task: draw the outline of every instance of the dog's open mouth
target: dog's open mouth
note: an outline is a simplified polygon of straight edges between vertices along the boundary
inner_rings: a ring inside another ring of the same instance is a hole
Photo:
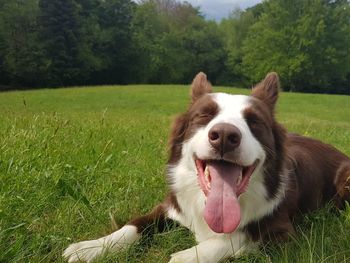
[[[249,183],[250,178],[258,163],[258,160],[251,165],[246,167],[233,163],[221,160],[203,160],[195,159],[199,184],[202,190],[207,197],[204,214],[204,218],[209,226],[214,232],[221,233],[232,233],[238,226],[240,222],[240,207],[238,202],[238,198],[246,189]]]

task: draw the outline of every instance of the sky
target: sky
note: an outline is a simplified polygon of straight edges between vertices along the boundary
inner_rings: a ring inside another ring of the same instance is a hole
[[[248,7],[254,6],[256,4],[260,2],[262,2],[262,0],[186,0],[186,1],[190,3],[194,6],[196,7],[200,7],[200,9],[205,16],[209,19],[214,19],[218,21],[225,17],[227,17],[231,12],[233,10],[236,8],[244,9]],[[185,0],[181,0],[183,3]]]

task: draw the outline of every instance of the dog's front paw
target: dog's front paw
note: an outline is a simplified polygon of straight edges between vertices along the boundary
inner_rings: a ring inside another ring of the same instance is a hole
[[[172,254],[169,263],[197,263],[201,262],[199,259],[195,249],[191,248],[186,250],[185,250]]]
[[[69,263],[76,262],[86,262],[90,263],[91,262],[97,257],[101,255],[104,251],[103,252],[104,247],[102,243],[98,240],[90,240],[88,241],[84,241],[72,244],[64,251],[63,256],[63,257],[67,259]]]

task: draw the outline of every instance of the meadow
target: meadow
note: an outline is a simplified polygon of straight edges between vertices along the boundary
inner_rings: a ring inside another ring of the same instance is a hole
[[[164,174],[167,157],[167,141],[170,125],[176,114],[187,109],[189,87],[177,85],[138,85],[134,86],[113,86],[55,89],[0,93],[0,262],[64,262],[60,255],[67,244],[87,239],[94,239],[111,232],[133,217],[147,212],[164,197],[167,191]],[[298,237],[285,244],[263,247],[260,251],[228,262],[350,262],[350,208],[340,212],[330,207],[301,218],[297,223]],[[317,138],[333,145],[350,156],[350,96],[283,93],[278,104],[277,117],[290,131]],[[122,253],[102,257],[98,262],[168,262],[170,254],[189,247],[195,244],[193,234],[181,227],[170,227],[168,232],[155,234],[152,240],[143,240]],[[248,94],[249,90],[219,87],[216,91]]]

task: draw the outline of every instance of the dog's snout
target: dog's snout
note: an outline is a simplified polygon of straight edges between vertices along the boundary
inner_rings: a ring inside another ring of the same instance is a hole
[[[240,130],[235,126],[230,124],[224,123],[220,123],[215,125],[209,130],[208,137],[209,141],[213,148],[219,152],[222,155],[228,152],[233,151],[240,145],[242,136]]]

